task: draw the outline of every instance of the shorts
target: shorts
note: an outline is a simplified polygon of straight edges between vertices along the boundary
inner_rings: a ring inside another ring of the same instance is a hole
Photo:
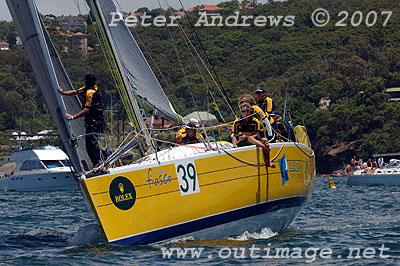
[[[248,143],[248,137],[245,137],[244,140],[240,141],[237,145],[238,147],[242,147],[251,145],[252,144]]]

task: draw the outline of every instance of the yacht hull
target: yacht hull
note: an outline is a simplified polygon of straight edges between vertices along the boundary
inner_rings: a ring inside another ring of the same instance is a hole
[[[58,172],[40,173],[20,175],[14,175],[4,178],[0,178],[0,190],[13,191],[23,192],[34,191],[56,191],[73,190],[77,190],[78,186],[72,175],[71,170],[66,172]]]
[[[275,158],[276,169],[258,165],[264,162],[263,153],[254,146],[232,149],[228,149],[226,153],[222,151],[210,151],[183,158],[117,168],[109,174],[82,180],[81,185],[92,208],[110,243],[131,245],[146,244],[189,235],[199,239],[214,239],[242,233],[246,231],[252,232],[268,227],[275,231],[280,231],[291,223],[297,216],[310,196],[314,185],[315,169],[315,162],[312,151],[307,145],[289,143],[271,144],[271,158]]]
[[[393,186],[400,185],[400,174],[378,174],[368,175],[364,174],[366,175],[349,175],[347,178],[347,184],[350,185],[382,185]]]

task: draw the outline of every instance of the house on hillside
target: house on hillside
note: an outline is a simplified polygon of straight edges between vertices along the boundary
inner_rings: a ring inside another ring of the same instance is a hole
[[[186,10],[186,13],[193,13],[197,11],[198,10],[194,7],[192,8],[190,8]]]
[[[204,125],[208,126],[209,125],[209,121],[214,121],[218,119],[212,114],[204,111],[195,111],[183,117],[183,121],[186,123],[190,122],[194,122],[197,125]]]
[[[66,16],[63,15],[58,17],[57,18],[61,26],[65,27],[72,30],[80,28],[85,27],[87,24],[84,18],[80,16],[70,16],[72,15]]]
[[[238,11],[242,11],[247,12],[245,11],[250,11],[254,10],[257,6],[260,6],[264,4],[258,3],[257,4],[257,0],[254,0],[249,3],[245,5],[240,5],[238,9]]]
[[[128,14],[124,14],[124,18],[126,19],[126,18],[135,16],[136,17],[141,18],[139,17],[143,16],[143,13],[130,13]]]
[[[8,43],[6,42],[0,42],[0,50],[5,51],[5,50],[9,50],[10,48]]]
[[[75,49],[83,52],[86,53],[88,52],[88,44],[87,35],[83,33],[79,32],[78,33],[67,35],[68,39],[68,49]]]
[[[165,118],[154,118],[154,122],[153,125],[154,129],[167,129],[171,128],[175,126],[175,123],[164,119]],[[152,117],[147,117],[147,122],[148,120],[150,124],[151,123]]]
[[[224,8],[216,6],[217,5],[201,5],[198,10],[200,12],[217,12],[224,9]]]
[[[63,35],[70,34],[70,30],[65,30],[59,26],[45,26],[46,30],[50,33],[57,33]]]
[[[223,7],[219,7],[216,5],[202,5],[200,6],[191,8],[186,10],[186,13],[203,12],[209,13],[212,12],[216,12],[220,11],[224,9]]]
[[[388,93],[390,95],[391,99],[388,101],[400,101],[400,88],[389,88],[385,90],[385,93]]]
[[[174,15],[182,17],[185,17],[186,14],[185,11],[176,11],[172,13],[174,14]]]

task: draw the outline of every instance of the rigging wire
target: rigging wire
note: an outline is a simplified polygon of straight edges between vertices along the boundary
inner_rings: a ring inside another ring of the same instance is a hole
[[[233,108],[233,106],[230,100],[229,99],[227,94],[220,80],[218,75],[215,70],[211,61],[201,41],[200,37],[199,37],[195,28],[192,21],[187,13],[185,8],[181,0],[178,0],[180,4],[186,15],[185,17],[187,18],[192,29],[196,37],[197,41],[198,41],[203,52],[207,60],[207,61],[211,68],[217,80],[223,95],[229,106],[233,114],[234,114],[236,118],[237,116]]]
[[[208,82],[207,82],[193,53],[189,46],[188,41],[185,37],[186,36],[182,33],[183,29],[181,27],[181,32],[186,45],[188,49],[199,72],[206,86],[207,94],[207,116],[209,123],[211,127],[211,130],[214,142],[217,143],[217,141],[214,132],[212,128],[212,122],[209,116],[209,104],[210,106],[208,94],[210,93],[212,100],[213,98],[209,85],[208,87]],[[213,101],[215,102],[214,99]]]
[[[198,118],[201,122],[201,119],[198,106],[193,94],[193,92],[190,85],[180,56],[178,51],[177,46],[174,39],[171,31],[169,27],[167,25],[168,32],[173,44],[174,49],[180,66],[188,89],[192,98],[193,103],[194,103]],[[200,138],[204,145],[207,147],[206,143],[206,141],[211,148],[211,146],[207,137],[207,133],[203,124],[202,127],[205,138],[204,142],[202,138]],[[160,0],[158,0],[159,6],[161,10],[162,8]],[[168,3],[166,3],[167,5],[167,11],[168,9]],[[189,121],[190,123],[190,119],[189,117]]]
[[[188,49],[197,68],[199,73],[201,76],[206,87],[207,95],[207,118],[211,127],[211,130],[214,142],[217,144],[217,142],[212,126],[212,122],[209,116],[209,104],[210,106],[208,94],[210,93],[212,99],[213,97],[210,88],[207,81],[206,80],[196,59],[188,43],[188,41],[185,37],[183,30],[184,29],[180,27],[183,38]]]
[[[127,112],[129,119],[136,132],[140,132],[140,124],[139,119],[135,114],[133,103],[127,99],[129,98],[129,93],[127,89],[125,89],[124,81],[122,79],[121,73],[119,72],[116,60],[117,59],[113,57],[111,45],[107,39],[104,29],[100,25],[100,34],[97,32],[96,27],[89,8],[87,4],[86,6],[87,10],[89,14],[89,17],[93,25],[94,30],[102,50],[104,56],[108,65],[109,69],[119,93],[123,103],[124,107]],[[98,14],[94,12],[97,21],[101,24],[101,20]],[[91,1],[92,6],[94,6],[94,0]],[[143,146],[139,146],[143,149]],[[117,73],[121,74],[119,75]]]
[[[156,143],[151,143],[151,140],[149,136],[151,132],[148,132],[150,128],[150,124],[145,114],[146,113],[139,99],[139,95],[137,94],[135,86],[133,83],[129,74],[131,74],[125,64],[121,57],[121,54],[117,45],[112,35],[113,34],[111,31],[107,34],[111,34],[111,39],[113,42],[112,50],[116,50],[116,56],[118,56],[118,65],[122,64],[121,68],[121,75],[124,74],[123,77],[129,84],[129,88],[125,88],[128,92],[129,96],[135,103],[133,107],[138,117],[135,118],[139,120],[140,129],[141,127],[148,129],[145,133],[146,139],[150,147],[157,146]],[[117,2],[121,12],[125,13],[122,9],[121,5]],[[149,102],[148,104],[154,108]],[[154,148],[153,151],[157,151]],[[132,36],[130,37],[134,40]],[[143,122],[141,117],[143,117]],[[145,98],[144,99],[146,102]]]
[[[135,123],[133,123],[132,116],[132,111],[128,106],[123,96],[127,96],[125,91],[122,88],[121,80],[116,77],[115,72],[114,73],[116,67],[115,64],[114,60],[112,58],[110,48],[107,44],[105,37],[104,32],[99,33],[96,29],[96,26],[93,18],[90,11],[89,6],[85,5],[89,15],[89,17],[92,23],[96,36],[98,40],[109,69],[113,79],[114,83],[116,86],[122,100],[124,107],[127,112],[129,118],[135,127]]]
[[[79,0],[74,0],[74,2],[77,7],[79,13],[77,14],[82,15],[81,8],[80,10]]]
[[[136,91],[135,85],[133,83],[131,79],[131,75],[133,77],[132,73],[129,70],[125,65],[125,64],[121,59],[121,63],[122,63],[124,67],[124,70],[128,73],[126,76],[132,88],[132,90],[135,96],[135,98],[140,108],[142,117],[145,122],[147,126],[149,137],[150,142],[152,139],[150,136],[154,135],[154,129],[151,123],[148,121],[145,110],[139,100],[139,96]],[[152,150],[156,153],[156,158],[157,156],[157,151],[158,145],[155,141],[151,143],[153,144],[151,147],[152,149],[154,145],[156,147]],[[123,9],[117,0],[115,0],[115,1],[122,13],[126,13],[123,10]],[[136,31],[134,31],[137,36],[138,37],[139,37]],[[144,44],[140,38],[138,39],[142,42],[143,46]],[[145,47],[146,50],[149,55],[147,48]],[[152,106],[149,102],[148,105]],[[119,50],[118,46],[116,50]],[[177,97],[173,94],[175,98]],[[155,109],[157,108],[152,107]]]
[[[133,28],[132,29],[136,36],[139,41],[143,47],[145,51],[154,65],[161,77],[165,83],[169,91],[172,95],[174,98],[174,99],[179,107],[183,112],[183,113],[187,115],[188,113],[185,107],[181,104],[176,95],[172,90],[170,85],[168,81],[166,79],[164,75],[158,66],[153,57],[148,50],[146,45],[145,45],[143,41],[140,37],[137,31]]]
[[[218,148],[217,139],[216,139],[213,128],[212,122],[210,118],[209,107],[210,103],[209,102],[210,100],[208,96],[209,91],[207,89],[207,118],[211,128],[211,131],[214,142],[218,150]]]
[[[187,40],[191,45],[199,57],[203,64],[206,68],[209,73],[215,82],[215,81],[212,75],[206,66],[204,62],[201,58],[199,54],[192,43],[186,34],[180,26],[182,32],[186,37]],[[180,62],[181,67],[183,68],[183,66],[178,53],[177,48],[174,42],[174,47],[177,54],[178,58]],[[300,150],[308,156],[311,157],[313,156],[313,153],[310,155],[304,151],[303,150],[299,145],[296,145]],[[194,98],[193,95],[192,93],[192,98]],[[168,32],[172,35],[170,31]],[[192,56],[194,55],[191,52]],[[211,67],[213,66],[210,63]],[[218,76],[216,76],[217,78],[218,80]],[[296,142],[295,144],[297,144]],[[208,84],[207,85],[208,87]],[[230,106],[231,108],[231,105]]]
[[[181,32],[184,40],[185,42],[186,47],[187,45],[188,50],[190,53],[197,68],[199,73],[201,76],[204,83],[206,87],[206,90],[211,92],[208,83],[205,78],[197,61],[195,56],[190,48],[188,41],[186,38],[182,27],[180,27]]]
[[[170,29],[167,25],[168,32],[173,44],[174,50],[183,74],[184,75],[184,79],[191,96],[199,117],[200,120],[200,118],[199,111],[197,103],[195,99],[188,80],[187,77],[186,73],[181,60],[177,47]],[[159,6],[161,10],[162,8],[160,0],[158,0]]]
[[[224,99],[228,104],[228,105],[231,110],[231,111],[235,116],[235,118],[237,118],[236,114],[231,104],[229,99],[223,92],[211,72],[195,47],[186,33],[180,25],[178,23],[178,26],[181,30],[182,34],[183,34],[190,45],[195,52],[200,61],[210,76],[216,86],[220,92]]]
[[[209,100],[208,93],[211,92],[207,82],[201,70],[193,53],[188,44],[188,40],[185,37],[182,26],[178,28],[183,32],[182,35],[188,50],[190,53],[196,66],[201,77],[206,87],[207,97],[207,120],[208,120],[211,127],[212,138],[218,148],[217,140],[213,130],[213,126],[209,116]],[[192,98],[196,106],[197,112],[199,119],[200,120],[201,120],[197,105],[193,97],[193,95],[189,84],[179,55],[178,50],[171,31],[169,27],[166,28],[168,28],[168,32],[173,43],[175,51],[177,56],[188,87],[192,96]],[[204,135],[209,146],[211,147],[211,145],[208,140],[207,131],[203,124],[203,129]],[[167,12],[169,9],[169,11],[172,16],[172,9],[167,0],[164,0],[165,3],[167,7]],[[160,0],[158,0],[159,5],[161,10],[162,9],[161,5]],[[215,83],[218,88],[218,84],[214,81]],[[210,72],[211,79],[213,77]],[[206,65],[203,66],[207,69]],[[201,61],[201,58],[199,54],[200,59]],[[196,50],[194,47],[192,48]]]

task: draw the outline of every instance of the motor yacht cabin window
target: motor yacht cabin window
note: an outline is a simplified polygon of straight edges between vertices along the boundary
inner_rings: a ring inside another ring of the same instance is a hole
[[[20,171],[29,171],[37,169],[45,169],[43,165],[39,162],[41,161],[33,160],[26,160],[22,165],[20,169]]]
[[[61,160],[62,164],[66,167],[70,167],[71,165],[69,161],[67,160]]]
[[[54,168],[63,167],[63,164],[58,160],[44,160],[42,161],[45,166],[49,169]]]

